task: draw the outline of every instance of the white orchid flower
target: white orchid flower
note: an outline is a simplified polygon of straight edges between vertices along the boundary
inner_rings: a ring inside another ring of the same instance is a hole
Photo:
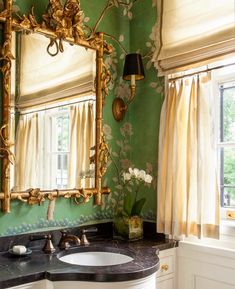
[[[123,175],[124,181],[129,181],[131,178],[131,174],[129,173],[124,173]]]
[[[140,170],[139,173],[139,179],[145,181],[146,173],[144,170]]]
[[[134,177],[138,179],[139,177],[139,173],[140,173],[139,169],[135,168],[134,167],[133,172]]]
[[[126,173],[123,173],[123,177],[124,181],[129,181],[133,178],[139,181],[142,181],[150,184],[152,181],[153,177],[151,175],[147,174],[145,170],[140,170],[137,168],[132,169],[131,166]]]
[[[128,169],[130,174],[133,175],[133,169],[131,167]]]
[[[153,178],[152,177],[151,175],[147,174],[146,173],[145,180],[146,183],[151,183]]]

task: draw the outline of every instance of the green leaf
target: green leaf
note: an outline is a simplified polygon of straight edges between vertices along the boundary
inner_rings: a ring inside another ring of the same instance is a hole
[[[124,205],[123,203],[124,213],[127,214],[129,216],[131,216],[132,208],[132,199],[131,194],[127,193],[124,198]]]
[[[133,206],[132,210],[131,211],[131,216],[139,216],[141,212],[146,201],[146,199],[144,198],[139,199],[138,202],[137,200]]]

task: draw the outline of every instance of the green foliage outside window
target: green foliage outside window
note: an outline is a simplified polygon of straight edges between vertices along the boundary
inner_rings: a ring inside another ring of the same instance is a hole
[[[231,143],[231,146],[224,148],[224,185],[229,187],[224,187],[224,192],[230,199],[230,205],[235,205],[235,145],[233,146],[235,142],[235,87],[229,88],[224,90],[223,99],[223,112],[224,116],[223,119],[224,137],[222,141],[226,142]]]

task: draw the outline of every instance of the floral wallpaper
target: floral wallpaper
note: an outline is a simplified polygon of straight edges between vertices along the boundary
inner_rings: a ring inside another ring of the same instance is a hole
[[[157,72],[153,66],[151,59],[152,54],[154,53],[158,44],[156,20],[156,1],[136,1],[132,7],[132,19],[130,22],[130,30],[129,41],[130,45],[129,52],[138,52],[142,54],[145,68],[146,80],[137,82],[137,94],[134,101],[130,105],[125,119],[119,124],[115,124],[113,119],[105,121],[104,131],[111,151],[111,155],[108,174],[104,177],[104,184],[112,188],[112,192],[101,210],[115,214],[115,213],[123,204],[123,197],[126,189],[132,192],[133,188],[123,188],[122,175],[129,167],[138,167],[144,170],[153,176],[153,181],[150,186],[145,187],[142,192],[141,197],[146,197],[148,201],[144,207],[142,215],[145,220],[156,221],[156,197],[157,175],[157,152],[159,121],[164,89],[164,78],[157,78]],[[118,77],[115,82],[114,93],[115,97],[120,97],[126,100],[130,93],[129,87],[129,83]],[[122,62],[125,55],[121,52],[117,53],[118,47],[113,56],[108,59],[111,68],[115,68],[110,63]],[[118,39],[125,39],[125,35],[121,34]]]
[[[109,146],[111,155],[108,166],[108,170],[102,184],[111,187],[111,194],[105,197],[102,207],[93,206],[92,202],[78,206],[70,200],[57,199],[53,219],[47,220],[48,203],[38,206],[30,207],[18,202],[12,202],[11,214],[0,214],[0,235],[12,235],[32,231],[37,231],[54,228],[69,227],[99,222],[112,219],[118,207],[122,207],[124,189],[120,181],[123,173],[130,167],[137,167],[144,170],[153,177],[153,181],[140,192],[147,200],[142,212],[144,219],[150,221],[155,221],[156,213],[157,152],[160,111],[163,99],[164,84],[163,79],[157,77],[157,72],[153,66],[151,59],[157,43],[156,34],[156,0],[125,0],[121,1],[115,0],[81,0],[81,6],[83,10],[86,23],[92,27],[96,24],[103,10],[107,5],[111,5],[97,27],[97,31],[105,31],[107,39],[114,47],[113,53],[104,60],[112,73],[112,81],[109,87],[109,95],[106,99],[106,103],[104,111],[104,129],[106,140]],[[128,98],[130,91],[128,82],[122,80],[122,69],[126,52],[138,52],[142,54],[144,63],[146,76],[144,80],[137,83],[137,94],[130,106],[124,120],[120,124],[114,120],[112,114],[112,102],[115,97]],[[35,12],[39,19],[47,4],[46,0],[37,1],[33,0],[14,0],[14,11],[25,13],[30,9],[31,5],[35,4]],[[125,189],[132,190],[131,186]]]

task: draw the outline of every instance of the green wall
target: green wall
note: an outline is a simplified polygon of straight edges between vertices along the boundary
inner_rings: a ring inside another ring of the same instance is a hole
[[[148,198],[142,214],[146,220],[154,221],[156,213],[156,197],[157,151],[158,133],[160,110],[163,98],[163,80],[157,78],[157,73],[148,57],[144,58],[146,79],[137,83],[137,94],[123,122],[119,123],[114,120],[112,114],[112,101],[117,96],[127,99],[129,92],[128,87],[129,83],[121,81],[124,52],[115,42],[107,38],[107,40],[114,45],[114,52],[105,61],[107,66],[111,69],[113,77],[104,112],[104,129],[111,152],[109,167],[104,179],[104,185],[108,185],[112,191],[110,195],[105,197],[102,207],[93,206],[92,202],[77,206],[70,200],[58,199],[56,202],[53,221],[46,220],[48,201],[40,206],[29,206],[19,202],[11,202],[11,214],[0,214],[0,235],[10,235],[33,231],[37,231],[54,228],[68,227],[103,221],[111,219],[117,208],[122,205],[123,188],[118,181],[117,174],[120,174],[131,165],[146,170],[155,177],[151,186],[142,188],[139,193]],[[119,39],[128,52],[138,51],[143,55],[149,54],[154,47],[154,34],[152,30],[156,21],[156,9],[152,5],[152,0],[137,0],[129,12],[120,7],[111,9],[103,19],[98,30],[114,36]],[[89,17],[87,25],[94,26],[108,0],[81,0],[81,5],[86,17]],[[47,0],[18,0],[14,1],[15,9],[27,13],[33,3],[35,6],[35,13],[39,20],[47,4]],[[128,19],[132,16],[132,20]]]
[[[130,108],[130,121],[133,125],[133,129],[135,133],[131,141],[131,146],[133,147],[133,151],[131,157],[136,166],[142,168],[148,168],[154,179],[150,190],[146,192],[148,201],[144,209],[144,214],[146,214],[148,219],[150,218],[155,220],[156,210],[156,192],[157,170],[157,150],[159,128],[160,112],[163,100],[164,82],[163,78],[158,79],[156,70],[151,62],[151,57],[144,58],[145,72],[146,77],[144,81],[138,81],[137,96]],[[134,17],[131,23],[130,37],[131,49],[134,52],[139,50],[143,56],[147,55],[155,48],[152,39],[154,30],[156,21],[156,8],[152,6],[152,1],[140,1],[138,5],[134,6],[133,12]],[[152,212],[153,216],[149,216]]]

